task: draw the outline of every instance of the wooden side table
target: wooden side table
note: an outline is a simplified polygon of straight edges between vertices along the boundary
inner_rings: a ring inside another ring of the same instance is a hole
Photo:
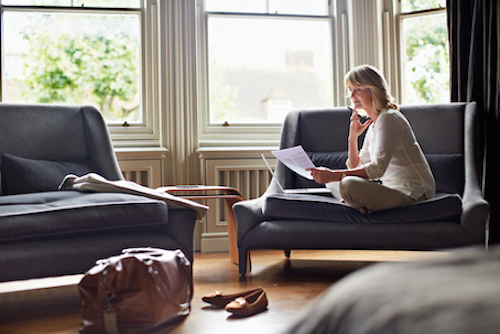
[[[237,230],[235,215],[232,209],[232,205],[237,202],[243,200],[243,196],[238,189],[232,187],[222,186],[189,185],[188,185],[180,185],[176,186],[169,186],[157,188],[158,190],[192,200],[201,199],[225,199],[225,215],[227,223],[230,259],[233,263],[238,264]],[[181,192],[188,192],[190,193],[194,192],[197,194],[184,194]]]

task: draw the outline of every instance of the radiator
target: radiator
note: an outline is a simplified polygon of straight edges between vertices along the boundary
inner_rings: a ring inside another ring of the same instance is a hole
[[[119,160],[120,169],[124,177],[127,181],[131,181],[147,187],[154,188],[160,187],[162,185],[161,176],[161,160]]]
[[[122,173],[124,177],[127,181],[131,181],[148,187],[151,185],[150,178],[150,171],[146,170],[125,170],[127,171],[122,170]]]
[[[217,184],[221,186],[229,186],[238,189],[243,196],[244,199],[251,199],[259,197],[265,192],[270,182],[272,177],[267,168],[263,169],[259,169],[255,167],[248,167],[244,169],[239,169],[237,165],[234,167],[222,170],[218,170]],[[224,212],[224,200],[220,200],[217,206],[218,216],[220,221],[225,221]]]
[[[238,189],[245,199],[252,199],[261,196],[267,188],[272,178],[271,174],[264,163],[262,159],[205,159],[206,185],[210,185],[229,186]],[[201,237],[201,252],[220,251],[227,250],[227,225],[225,217],[225,206],[223,199],[218,200],[212,199],[206,203],[210,208],[207,213],[206,221],[204,222],[203,231]],[[275,163],[271,158],[270,163]]]

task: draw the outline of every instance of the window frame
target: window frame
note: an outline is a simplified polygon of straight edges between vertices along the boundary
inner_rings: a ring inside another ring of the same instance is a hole
[[[197,57],[198,79],[197,87],[198,97],[198,138],[200,147],[207,146],[253,146],[257,147],[275,145],[279,142],[282,123],[263,122],[257,123],[210,124],[209,97],[209,75],[208,52],[208,17],[247,18],[293,18],[311,20],[323,20],[328,21],[330,28],[330,44],[332,57],[331,64],[332,70],[330,74],[333,83],[331,92],[334,107],[338,103],[335,92],[336,88],[335,73],[336,60],[339,56],[335,54],[335,34],[334,5],[333,1],[327,1],[328,11],[327,15],[272,14],[268,13],[205,11],[205,0],[197,0],[197,44]]]
[[[438,8],[434,8],[412,11],[402,12],[402,6],[400,1],[394,0],[398,2],[397,9],[397,17],[396,22],[397,26],[398,46],[399,70],[399,84],[398,91],[400,98],[400,102],[404,104],[409,103],[406,101],[405,90],[405,84],[406,80],[405,75],[405,49],[403,31],[403,21],[406,19],[411,19],[425,16],[446,14],[446,7],[442,7],[440,4]]]
[[[0,4],[0,55],[3,59],[3,47],[1,43],[3,32],[3,13],[8,12],[31,12],[72,13],[130,14],[134,13],[140,17],[141,41],[139,58],[141,99],[142,115],[142,122],[126,124],[114,123],[107,123],[111,138],[115,147],[155,146],[160,144],[160,82],[159,41],[159,14],[156,0],[143,0],[140,8],[96,7],[45,6],[17,5],[6,5]],[[0,80],[0,102],[2,99],[3,80]],[[3,77],[2,69],[3,65],[3,60],[0,64],[0,78]]]

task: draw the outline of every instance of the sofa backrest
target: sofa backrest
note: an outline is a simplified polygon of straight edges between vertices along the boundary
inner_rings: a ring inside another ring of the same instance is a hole
[[[31,159],[36,165],[40,161],[61,162],[65,164],[70,163],[84,164],[90,166],[89,170],[96,172],[109,179],[116,180],[123,179],[112,146],[107,127],[100,112],[92,106],[75,106],[40,104],[14,104],[0,103],[0,156],[6,154],[14,156],[14,164],[19,163],[29,165],[30,161],[21,159]],[[52,165],[48,167],[45,162],[42,167],[48,170],[54,170]],[[57,168],[61,168],[60,164]]]
[[[466,103],[451,103],[449,104],[425,105],[415,105],[401,106],[401,111],[409,121],[418,140],[425,154],[464,154],[464,116]]]
[[[400,107],[401,111],[409,121],[418,140],[431,166],[436,180],[436,187],[438,192],[454,193],[463,193],[464,179],[464,118],[466,103],[451,103],[436,105],[405,105]],[[315,165],[321,165],[333,168],[345,168],[350,112],[349,108],[331,108],[333,109],[299,111],[291,112],[287,117],[283,125],[280,148],[302,145],[305,151],[309,153]],[[286,169],[283,165],[279,164],[276,173],[286,187],[303,187],[318,186],[315,182],[305,179]],[[360,148],[363,138],[363,136],[360,141]]]
[[[80,107],[37,105],[18,105],[0,104],[0,153],[6,153],[27,158],[44,160],[61,161],[80,161],[88,159],[85,131]]]

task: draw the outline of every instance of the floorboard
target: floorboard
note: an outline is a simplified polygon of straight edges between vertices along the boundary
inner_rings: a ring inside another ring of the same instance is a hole
[[[194,279],[194,294],[191,313],[182,321],[169,327],[160,329],[155,333],[192,334],[223,334],[227,333],[250,334],[267,334],[278,333],[291,323],[298,313],[307,308],[313,300],[340,279],[355,271],[379,262],[396,261],[413,261],[451,255],[445,252],[377,251],[321,251],[293,251],[290,259],[285,258],[283,251],[268,250],[252,251],[252,272],[243,277],[238,274],[238,267],[230,262],[228,253],[196,253],[193,267]],[[59,334],[78,333],[81,324],[80,303],[77,286],[82,274],[60,278],[0,283],[0,333],[7,334],[33,333],[46,334]],[[232,318],[230,313],[223,310],[212,308],[201,300],[202,296],[218,290],[229,293],[246,290],[255,287],[265,288],[269,302],[268,311],[246,318]]]

